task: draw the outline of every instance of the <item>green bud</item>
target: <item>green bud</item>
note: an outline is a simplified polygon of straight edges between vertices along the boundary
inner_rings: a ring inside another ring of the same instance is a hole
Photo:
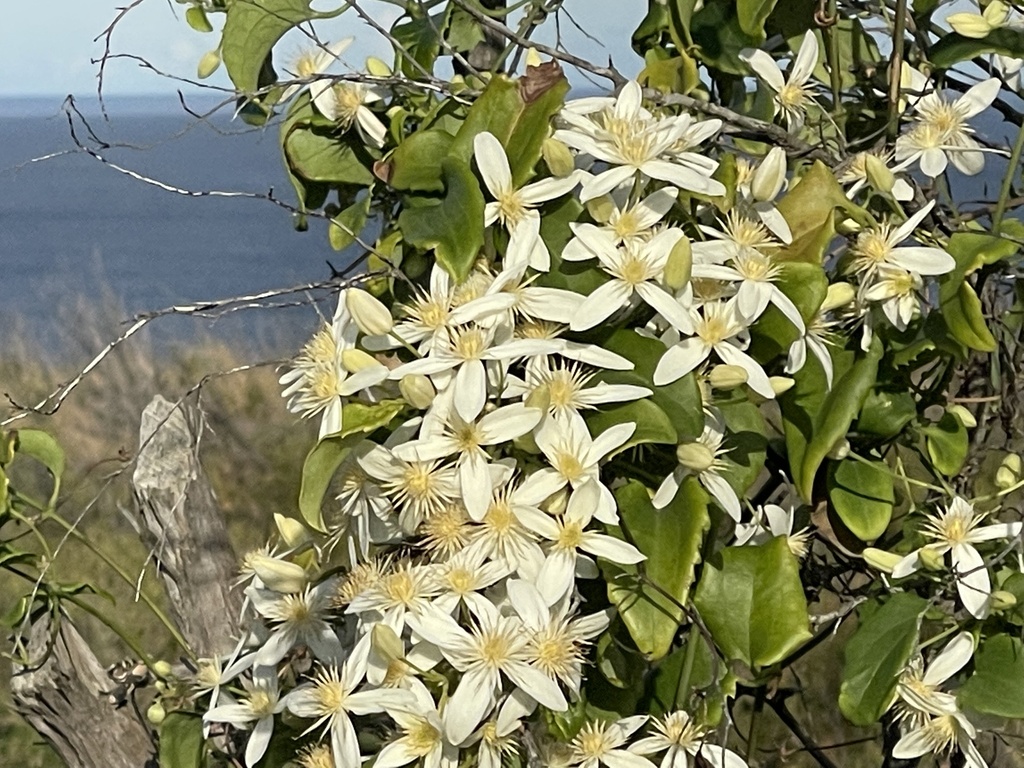
[[[889,169],[881,158],[871,153],[865,154],[865,171],[868,182],[876,189],[883,192],[888,193],[892,190],[896,180],[893,172]]]
[[[213,27],[208,18],[203,8],[196,6],[192,6],[186,10],[185,15],[186,22],[195,30],[202,33],[208,33],[213,31]]]
[[[542,156],[549,169],[554,176],[560,178],[566,178],[575,171],[575,159],[568,147],[562,142],[549,137],[542,143]]]
[[[747,383],[748,379],[748,375],[745,369],[739,366],[731,365],[715,365],[708,374],[708,382],[715,389],[726,391],[739,387]]]
[[[1017,605],[1017,601],[1016,597],[1013,593],[1003,590],[996,590],[991,593],[990,598],[990,606],[992,610],[997,612],[1011,609]]]
[[[199,61],[197,68],[197,75],[199,79],[205,79],[211,76],[219,67],[221,63],[221,58],[218,50],[211,50],[204,54]]]
[[[535,408],[545,412],[549,409],[551,400],[549,387],[546,384],[535,389],[529,394],[525,400],[525,405],[531,408]]]
[[[869,566],[883,572],[890,573],[894,570],[895,566],[903,559],[900,555],[884,550],[871,547],[867,547],[862,551],[862,556]]]
[[[249,565],[258,577],[268,589],[285,594],[290,594],[302,591],[309,583],[308,575],[305,569],[300,565],[257,552],[248,558]]]
[[[856,290],[851,284],[844,282],[836,282],[828,286],[826,297],[820,308],[823,312],[831,311],[847,305],[854,301],[856,297]]]
[[[389,65],[379,58],[371,56],[366,59],[366,69],[369,74],[375,77],[390,77],[393,73]]]
[[[160,701],[154,701],[146,711],[146,719],[153,725],[159,725],[166,719],[166,711]]]
[[[356,373],[369,367],[380,365],[380,363],[371,355],[361,350],[354,348],[348,348],[341,351],[341,358],[342,366],[350,373]]]
[[[346,291],[345,302],[346,306],[356,324],[363,333],[372,336],[383,336],[391,332],[394,322],[390,311],[382,302],[367,292],[357,288],[353,288]]]
[[[944,555],[932,548],[924,547],[919,551],[918,556],[919,560],[924,568],[931,571],[940,572],[947,570]]]
[[[781,190],[785,182],[786,176],[786,153],[781,147],[774,147],[765,157],[754,171],[750,186],[751,194],[756,202],[765,202],[774,200]]]
[[[829,458],[835,460],[840,460],[847,457],[849,455],[851,446],[848,440],[844,437],[837,439],[826,456]]]
[[[1014,486],[1019,480],[1018,475],[1008,468],[1004,466],[1000,466],[996,473],[995,480],[996,487],[1002,490],[1006,490]]]
[[[281,539],[284,544],[290,549],[296,548],[306,543],[310,540],[309,532],[303,523],[297,519],[285,516],[278,513],[274,513],[274,521]]]
[[[947,411],[955,416],[965,428],[973,428],[977,426],[977,421],[973,414],[965,407],[959,404],[955,404],[948,407]]]
[[[405,651],[402,641],[392,628],[381,622],[375,622],[371,631],[371,647],[389,664],[404,659]]]
[[[674,291],[679,290],[686,286],[690,281],[692,269],[692,245],[689,239],[683,234],[672,249],[667,260],[664,272],[664,279],[667,286]]]
[[[172,670],[170,663],[165,660],[157,660],[153,665],[152,670],[153,674],[160,678],[167,678],[171,676]]]
[[[768,378],[775,395],[780,395],[788,391],[795,385],[795,381],[793,378],[780,376],[772,376]]]
[[[429,378],[420,374],[410,374],[403,377],[399,383],[399,389],[403,398],[412,407],[421,410],[429,408],[436,396],[436,392]]]
[[[695,442],[678,445],[676,451],[677,459],[681,465],[698,474],[708,470],[714,465],[714,453],[703,443]]]
[[[593,219],[599,223],[604,224],[610,221],[612,215],[615,210],[615,205],[613,200],[610,195],[603,195],[587,201],[585,205],[588,212]]]

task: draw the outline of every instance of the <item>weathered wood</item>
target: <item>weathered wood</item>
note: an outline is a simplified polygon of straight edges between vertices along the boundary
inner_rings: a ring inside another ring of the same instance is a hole
[[[140,448],[133,480],[136,498],[170,604],[173,618],[195,653],[203,658],[230,651],[240,607],[238,594],[230,589],[237,568],[224,521],[198,459],[198,439],[201,433],[201,417],[194,409],[174,405],[158,394],[143,411],[140,429]]]
[[[34,660],[46,659],[36,667],[22,668],[15,664],[11,684],[15,710],[46,739],[70,768],[141,768],[155,764],[152,736],[131,706],[118,707],[106,693],[116,686],[83,639],[68,620],[61,621],[52,651],[46,656],[51,626],[49,614],[45,615],[30,628],[28,639],[29,657]]]

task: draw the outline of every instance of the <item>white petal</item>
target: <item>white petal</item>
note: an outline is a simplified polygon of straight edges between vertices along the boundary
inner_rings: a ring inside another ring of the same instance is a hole
[[[479,360],[470,360],[465,362],[460,366],[453,385],[456,393],[455,404],[455,409],[466,422],[472,422],[482,410],[486,399],[486,375],[483,363]]]
[[[684,376],[693,370],[709,357],[711,347],[699,337],[689,337],[681,341],[667,350],[660,359],[653,375],[653,381],[655,385],[662,386],[673,382]]]
[[[627,181],[632,179],[636,172],[634,168],[626,165],[612,167],[598,175],[584,181],[579,194],[581,202],[586,202],[591,199],[604,195]]]
[[[252,768],[264,756],[273,733],[274,725],[274,717],[270,715],[259,720],[253,730],[248,740],[245,753],[245,760],[247,767]]]
[[[357,736],[351,719],[346,714],[340,714],[335,716],[331,729],[332,754],[336,765],[348,765],[357,766],[361,764],[361,759]]]
[[[999,79],[994,77],[974,85],[957,100],[957,106],[963,113],[968,118],[978,114],[989,107],[998,95],[1002,85]]]
[[[520,191],[521,198],[525,204],[530,205],[558,198],[572,190],[579,182],[579,176],[575,172],[566,178],[546,178],[523,187]]]
[[[474,155],[482,178],[489,191],[494,198],[500,198],[507,192],[513,189],[510,168],[504,148],[494,135],[486,131],[477,134],[474,138]]]
[[[991,590],[989,574],[982,558],[975,548],[969,544],[955,544],[952,549],[952,561],[958,576],[958,593],[965,607],[972,616],[981,619],[987,616],[989,608],[988,604]]]
[[[490,671],[475,666],[464,673],[455,691],[445,707],[444,718],[446,736],[452,744],[457,745],[462,743],[473,731],[493,706],[495,691],[500,684],[497,671]]]
[[[953,638],[931,662],[925,672],[922,681],[928,685],[937,686],[947,680],[963,668],[974,655],[974,642],[973,635],[968,632],[961,632]]]
[[[812,30],[808,30],[805,34],[789,77],[790,82],[797,85],[802,85],[809,79],[817,63],[819,49],[816,37]]]
[[[783,75],[773,58],[765,51],[758,49],[742,49],[739,55],[742,60],[747,63],[751,70],[771,87],[774,91],[779,92],[785,87],[785,81]]]
[[[738,522],[741,516],[741,506],[735,490],[719,475],[711,472],[704,472],[699,477],[700,482],[734,520]]]
[[[680,302],[663,289],[651,283],[641,283],[635,286],[637,292],[649,306],[653,308],[673,326],[682,333],[693,333],[693,322],[689,312]]]
[[[580,548],[591,554],[617,564],[634,564],[645,560],[646,556],[633,545],[614,537],[593,532],[585,532],[582,537]]]
[[[652,500],[652,505],[657,509],[662,509],[669,505],[675,497],[681,484],[682,479],[685,477],[685,471],[680,468],[678,468],[666,476],[656,492]]]
[[[748,376],[748,385],[761,396],[770,399],[774,399],[775,395],[768,376],[757,362],[744,352],[726,342],[715,345],[715,350],[723,362],[744,368]]]
[[[589,329],[599,324],[628,303],[633,291],[623,280],[614,279],[603,284],[593,291],[580,305],[570,325],[571,331],[581,331]]]
[[[504,666],[504,673],[521,689],[547,708],[557,712],[565,711],[568,705],[559,687],[558,683],[537,669],[521,662],[510,662]]]

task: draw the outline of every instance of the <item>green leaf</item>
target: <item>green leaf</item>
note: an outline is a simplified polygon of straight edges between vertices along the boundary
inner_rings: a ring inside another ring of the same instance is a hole
[[[428,72],[433,72],[434,64],[440,52],[440,31],[445,25],[444,13],[439,13],[432,16],[425,14],[393,26],[391,32],[402,48],[395,52],[402,72],[407,76],[417,78],[422,76],[421,72],[410,60],[414,61]]]
[[[198,6],[191,6],[186,10],[185,15],[186,21],[192,29],[202,33],[208,33],[213,31],[213,27],[210,22],[204,9]]]
[[[369,434],[380,428],[387,426],[406,406],[405,401],[400,399],[390,399],[371,404],[356,402],[345,403],[342,410],[343,429],[330,437],[345,437],[356,434]]]
[[[905,391],[893,392],[874,389],[868,395],[857,419],[856,426],[857,432],[885,438],[891,438],[899,434],[906,425],[917,416],[917,407],[912,395]]]
[[[950,68],[960,62],[991,54],[998,54],[1013,58],[1024,58],[1024,31],[1017,29],[1004,27],[991,31],[986,37],[978,39],[965,37],[955,33],[944,34],[928,52],[928,58],[934,67],[942,69]]]
[[[551,255],[551,265],[548,272],[540,274],[535,281],[536,285],[570,290],[586,296],[609,279],[606,273],[587,262],[565,261],[560,257],[565,246],[574,236],[569,224],[578,221],[584,209],[575,197],[567,196],[546,206],[542,215],[540,234]]]
[[[731,75],[748,76],[750,72],[746,64],[739,57],[739,52],[745,48],[758,48],[765,40],[764,29],[750,33],[744,30],[738,17],[734,3],[719,0],[715,2],[705,3],[701,9],[693,13],[690,23],[690,29],[693,40],[698,47],[695,52],[705,65]]]
[[[664,350],[664,345],[655,339],[644,337],[632,330],[624,329],[617,331],[602,344],[604,348],[623,356],[635,365],[632,371],[601,371],[596,378],[601,381],[614,384],[627,384],[646,387],[654,392],[650,399],[667,415],[675,430],[679,441],[694,440],[703,432],[704,420],[700,390],[695,375],[690,374],[671,384],[660,386],[653,385],[653,373]]]
[[[1019,638],[1004,634],[990,636],[977,651],[974,658],[975,672],[957,692],[958,700],[962,706],[984,714],[1013,719],[1024,719],[1024,645]]]
[[[599,410],[589,412],[585,419],[591,434],[597,435],[618,424],[632,422],[636,424],[636,428],[631,438],[610,456],[620,453],[636,445],[648,443],[674,445],[678,442],[677,434],[672,422],[663,410],[649,399],[641,399],[617,405],[607,406]]]
[[[796,261],[822,265],[825,252],[835,235],[835,211],[839,210],[861,223],[867,223],[866,212],[847,198],[831,170],[819,160],[779,202],[777,206],[789,225],[793,236],[792,242],[780,249],[776,258],[780,261]]]
[[[736,8],[739,25],[742,31],[750,36],[764,35],[764,23],[776,5],[777,0],[736,0]]]
[[[744,389],[740,388],[733,391],[730,396],[717,398],[714,403],[721,413],[727,428],[724,446],[728,451],[720,459],[724,467],[721,474],[741,499],[761,473],[765,465],[767,448],[767,432],[764,419],[758,407],[748,399]]]
[[[786,537],[778,537],[762,546],[728,547],[708,559],[694,596],[694,604],[718,647],[728,659],[739,660],[754,668],[763,668],[779,662],[796,650],[811,638],[806,602],[799,574],[799,563],[790,550]]]
[[[880,462],[865,463],[851,458],[830,464],[828,476],[828,492],[830,501],[837,514],[849,530],[859,539],[866,542],[873,541],[884,533],[891,520],[895,498],[893,475],[886,465]]]
[[[960,420],[952,413],[946,412],[937,423],[923,427],[919,430],[925,437],[927,453],[934,468],[946,477],[953,477],[959,473],[967,456],[969,445],[967,430]]]
[[[804,500],[811,502],[815,476],[819,467],[837,441],[844,438],[875,382],[883,349],[879,340],[875,337],[868,352],[864,353],[847,350],[833,351],[834,379],[831,391],[827,387],[823,369],[816,359],[810,356],[802,369],[794,374],[795,386],[778,398],[783,418],[786,447],[794,484]]]
[[[902,592],[894,595],[882,604],[877,601],[863,605],[858,611],[859,626],[845,645],[843,674],[839,697],[840,710],[851,723],[860,726],[869,726],[878,721],[891,702],[899,676],[916,647],[921,617],[929,602],[911,593]]]
[[[486,38],[482,27],[479,21],[463,8],[451,6],[450,18],[445,38],[451,48],[460,52],[469,52],[478,44],[484,42]]]
[[[445,196],[439,204],[416,208],[407,208],[399,215],[399,224],[406,241],[421,249],[434,249],[438,263],[459,283],[470,274],[484,241],[484,199],[476,179],[466,163],[450,157],[443,160],[442,167],[446,190]]]
[[[365,227],[368,218],[372,195],[367,193],[362,200],[357,201],[342,211],[332,220],[328,232],[330,244],[334,250],[341,251],[353,243]]]
[[[232,82],[238,90],[246,94],[254,94],[260,88],[260,72],[277,41],[289,30],[305,21],[335,17],[345,9],[345,5],[334,11],[319,12],[311,8],[311,0],[245,0],[229,4],[222,35],[221,56]]]
[[[31,457],[43,465],[55,479],[59,479],[63,474],[65,467],[65,453],[55,438],[45,431],[33,429],[22,429],[16,431],[16,453]]]
[[[204,739],[202,718],[196,714],[179,711],[175,711],[167,714],[159,728],[159,768],[199,768],[202,764]]]
[[[700,550],[704,535],[710,526],[707,508],[708,497],[693,477],[684,480],[675,498],[666,508],[658,510],[653,507],[647,488],[633,479],[615,492],[623,532],[648,558],[638,566],[620,566],[599,560],[607,585],[609,600],[615,605],[637,648],[651,660],[660,659],[668,653],[684,615],[680,605],[686,604],[696,565],[700,560]],[[638,578],[641,572],[656,588]]]
[[[284,149],[287,161],[292,171],[307,181],[335,184],[348,184],[366,187],[373,183],[374,177],[369,167],[373,161],[362,146],[350,143],[348,134],[339,138],[331,128],[297,125],[292,128],[284,139]]]
[[[828,279],[823,268],[818,264],[794,261],[782,263],[779,277],[775,284],[794,303],[805,323],[810,323],[815,317],[827,294]],[[800,337],[800,332],[793,324],[774,304],[770,304],[751,329],[752,342],[750,352],[757,359],[766,362],[787,353],[790,345]]]
[[[398,146],[389,158],[389,172],[387,183],[393,188],[405,191],[443,191],[444,185],[442,178],[442,161],[447,155],[454,139],[450,133],[441,129],[428,129],[412,134]]]
[[[969,348],[983,352],[994,352],[997,347],[996,341],[985,323],[980,300],[971,285],[965,281],[961,283],[953,299],[943,302],[940,306],[941,315],[953,337]]]

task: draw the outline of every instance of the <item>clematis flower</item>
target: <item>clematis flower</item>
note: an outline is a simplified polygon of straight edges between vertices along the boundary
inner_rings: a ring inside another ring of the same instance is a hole
[[[322,82],[318,77],[324,74],[331,65],[335,63],[356,38],[348,37],[336,42],[309,48],[299,53],[290,69],[285,70],[295,78],[304,82],[293,83],[286,88],[279,99],[284,103],[305,88],[312,89],[313,83]],[[317,92],[323,90],[322,85],[316,85]]]
[[[786,184],[787,161],[785,151],[780,147],[773,147],[756,166],[752,166],[740,157],[737,161],[738,180],[736,185],[742,207],[757,217],[765,227],[783,243],[788,245],[792,240],[792,233],[787,221],[777,209],[774,202]]]
[[[786,509],[778,505],[768,504],[756,509],[753,517],[749,522],[736,525],[736,545],[762,545],[777,537],[785,537],[790,550],[797,559],[805,558],[809,550],[810,531],[807,527],[794,533],[795,512],[793,508]]]
[[[529,360],[525,367],[525,379],[509,374],[503,397],[522,397],[526,402],[535,399],[540,402],[547,402],[549,414],[566,416],[570,413],[593,408],[603,404],[630,401],[650,396],[653,392],[648,388],[636,385],[612,384],[601,382],[590,385],[595,373],[589,372],[578,364],[559,361],[552,365],[548,357],[540,357]]]
[[[900,578],[910,575],[921,567],[920,553],[926,550],[940,556],[950,553],[953,572],[957,579],[957,588],[961,601],[970,614],[977,618],[984,618],[988,615],[991,584],[987,565],[974,545],[982,542],[1010,539],[1020,536],[1024,523],[1018,522],[980,526],[986,515],[975,511],[972,504],[957,496],[945,510],[928,516],[922,534],[933,541],[905,556],[893,569],[893,577]]]
[[[725,427],[717,413],[713,412],[706,420],[702,435],[695,442],[682,444],[677,449],[677,457],[680,462],[676,469],[663,480],[651,502],[656,509],[666,508],[675,497],[684,479],[692,473],[699,482],[734,520],[739,522],[741,513],[740,501],[735,491],[720,474],[726,465],[718,458],[728,452],[723,448]]]
[[[935,200],[929,202],[903,223],[895,227],[890,223],[863,230],[850,250],[851,259],[847,272],[863,274],[868,279],[867,286],[881,267],[898,268],[917,275],[933,276],[948,273],[955,267],[955,261],[951,255],[939,248],[924,246],[898,246],[910,237],[934,206]]]
[[[812,30],[808,30],[796,55],[788,79],[768,52],[758,49],[743,49],[739,56],[773,93],[774,115],[782,114],[788,128],[792,131],[800,130],[804,122],[808,103],[814,101],[811,87],[808,84],[818,59],[819,50],[817,40]]]
[[[314,105],[323,116],[339,125],[342,130],[348,130],[354,125],[363,140],[378,148],[384,146],[387,129],[377,116],[365,105],[374,103],[384,98],[384,92],[366,84],[357,82],[332,82],[328,80],[318,80],[309,86]]]
[[[459,749],[445,738],[442,720],[432,696],[422,682],[415,678],[410,678],[407,689],[414,702],[408,711],[393,709],[390,713],[402,732],[400,736],[384,746],[374,760],[374,768],[397,768],[421,759],[423,768],[455,768],[458,763]]]
[[[705,764],[711,768],[748,768],[747,763],[734,752],[706,741],[707,730],[694,723],[686,712],[678,710],[652,720],[654,733],[634,743],[630,750],[642,755],[654,755],[665,752],[659,768],[690,768],[692,758],[694,765]],[[696,763],[698,756],[702,759],[702,763]]]
[[[608,768],[653,768],[653,763],[646,758],[628,748],[624,748],[630,736],[647,722],[648,715],[639,715],[621,719],[613,722],[601,721],[592,721],[585,724],[572,742],[572,755],[570,765],[586,768],[596,768],[600,765],[604,765]]]
[[[607,196],[593,200],[588,206],[592,215],[599,221],[598,225],[587,223],[569,223],[575,237],[563,248],[562,259],[570,261],[582,261],[594,257],[580,234],[599,230],[611,237],[614,245],[624,245],[637,241],[646,241],[654,234],[656,226],[674,205],[678,196],[678,189],[667,187],[658,190],[628,207],[626,193],[622,190],[615,190]]]
[[[255,722],[247,742],[244,758],[247,768],[253,768],[263,757],[273,734],[275,716],[285,708],[285,703],[280,697],[276,668],[272,667],[258,666],[253,669],[251,680],[242,679],[246,694],[240,703],[225,704],[212,709],[203,716],[204,722],[219,722],[239,726],[247,726],[251,723]]]

